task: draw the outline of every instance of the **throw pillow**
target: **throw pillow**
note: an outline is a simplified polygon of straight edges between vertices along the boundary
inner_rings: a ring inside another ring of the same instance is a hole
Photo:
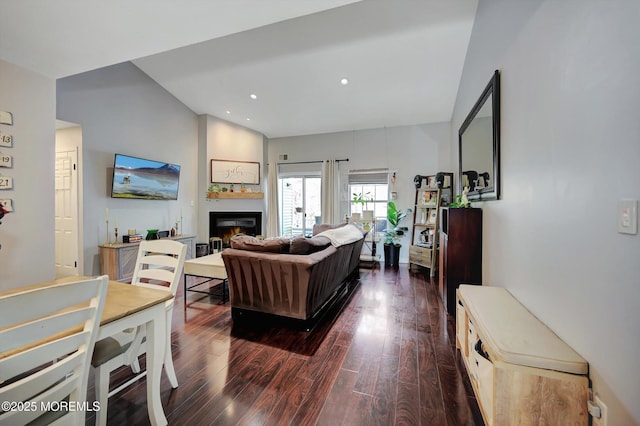
[[[287,253],[289,249],[289,239],[283,238],[279,238],[264,240],[260,240],[255,237],[239,234],[230,239],[231,248],[242,250],[277,253]]]
[[[313,253],[324,249],[329,246],[331,242],[328,238],[321,236],[315,236],[311,238],[300,237],[292,239],[290,243],[290,248],[289,253],[303,255]]]

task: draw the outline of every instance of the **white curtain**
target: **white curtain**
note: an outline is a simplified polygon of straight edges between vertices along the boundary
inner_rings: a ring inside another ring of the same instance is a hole
[[[268,168],[267,177],[268,181],[267,190],[267,228],[266,237],[276,237],[280,235],[279,222],[278,183],[278,168],[277,163],[273,162],[268,164]]]
[[[332,159],[323,162],[322,171],[322,194],[321,198],[322,210],[322,221],[325,223],[340,223],[339,208],[339,203],[337,197],[337,192],[338,184],[336,176],[336,161]]]

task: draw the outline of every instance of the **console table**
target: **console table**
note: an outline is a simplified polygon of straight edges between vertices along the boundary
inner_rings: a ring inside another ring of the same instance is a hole
[[[462,356],[479,406],[486,424],[492,426],[523,424],[587,425],[589,420],[587,410],[588,388],[588,363],[524,307],[504,288],[487,286],[461,285],[457,291],[456,316],[456,345]]]
[[[139,243],[116,243],[112,244],[99,245],[100,265],[100,273],[108,275],[111,280],[123,282],[130,282],[132,278],[134,268],[138,253]],[[182,235],[167,238],[175,240],[187,245],[186,259],[190,259],[194,257],[195,251],[195,242],[196,236],[192,235]]]

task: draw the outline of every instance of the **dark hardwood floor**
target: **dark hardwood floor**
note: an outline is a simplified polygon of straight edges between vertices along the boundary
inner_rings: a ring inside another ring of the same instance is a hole
[[[163,372],[162,385],[162,401],[169,425],[482,425],[482,419],[461,360],[455,350],[455,326],[438,297],[435,285],[421,272],[411,271],[403,264],[399,270],[361,269],[359,285],[355,286],[343,307],[334,309],[310,332],[270,326],[261,321],[233,324],[229,304],[219,305],[218,300],[199,294],[189,294],[185,308],[182,289],[178,291],[172,326],[172,348],[179,387],[172,390]],[[108,420],[109,425],[147,425],[146,383],[143,379],[109,399]],[[125,381],[130,373],[126,367],[112,374],[112,385]],[[93,376],[90,376],[88,396],[93,397]],[[93,425],[94,418],[90,413],[87,419]]]

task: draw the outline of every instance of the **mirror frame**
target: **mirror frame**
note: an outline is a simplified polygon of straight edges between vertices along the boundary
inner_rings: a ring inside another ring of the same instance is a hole
[[[492,185],[488,187],[468,193],[468,199],[477,201],[494,200],[498,200],[500,195],[500,75],[497,69],[488,84],[459,129],[459,190],[461,195],[463,189],[462,182],[462,175],[463,171],[462,164],[463,155],[462,144],[463,135],[473,120],[484,105],[490,95],[492,95],[492,111],[493,169],[493,174]]]

